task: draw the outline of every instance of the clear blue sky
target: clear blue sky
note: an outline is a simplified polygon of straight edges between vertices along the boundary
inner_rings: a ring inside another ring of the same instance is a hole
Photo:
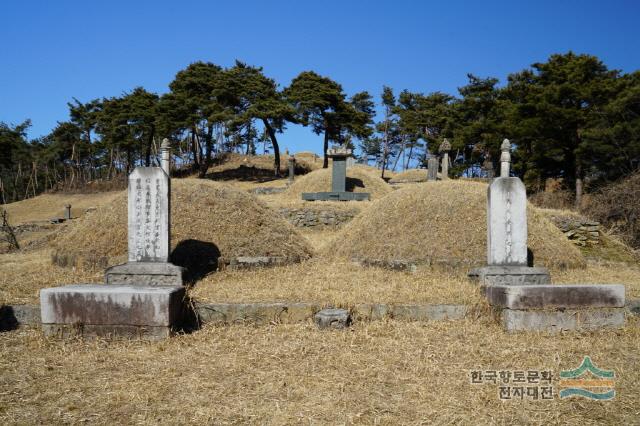
[[[422,92],[442,91],[457,95],[457,87],[466,84],[466,73],[497,77],[503,82],[508,74],[545,59],[552,53],[571,51],[596,55],[610,67],[629,72],[640,69],[640,0],[590,1],[404,1],[218,1],[32,1],[4,1],[1,11],[0,121],[16,124],[30,117],[33,123],[29,137],[47,134],[57,122],[68,119],[66,103],[75,97],[82,101],[118,95],[139,85],[162,94],[178,70],[199,59],[230,67],[235,59],[263,67],[266,74],[285,86],[302,70],[313,70],[340,82],[348,94],[367,89],[378,101],[382,85]],[[321,151],[321,139],[304,128],[292,127],[280,137],[283,149]]]

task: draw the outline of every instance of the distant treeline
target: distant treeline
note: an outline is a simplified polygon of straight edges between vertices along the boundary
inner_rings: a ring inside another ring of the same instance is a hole
[[[561,179],[580,201],[584,186],[593,187],[628,176],[640,167],[640,71],[627,74],[609,68],[596,57],[571,53],[552,55],[547,61],[508,76],[507,84],[500,86],[497,78],[481,78],[468,74],[468,84],[458,89],[458,97],[440,92],[425,94],[404,90],[396,94],[390,87],[382,87],[380,120],[376,122],[376,102],[366,90],[348,97],[339,83],[310,71],[302,72],[283,89],[260,69],[240,62],[226,69],[211,63],[197,62],[178,72],[165,95],[151,93],[139,87],[118,97],[98,99],[83,103],[75,99],[69,103],[70,121],[61,122],[45,137],[27,141],[26,133],[31,121],[14,126],[0,123],[0,202],[16,201],[56,187],[72,187],[99,179],[110,179],[128,172],[137,165],[157,165],[160,141],[166,137],[172,142],[177,165],[205,177],[216,154],[226,152],[256,153],[259,146],[268,147],[275,157],[274,174],[280,173],[280,150],[277,139],[289,123],[307,126],[322,137],[325,154],[330,143],[359,147],[362,159],[385,171],[425,163],[430,154],[436,155],[445,137],[452,144],[453,174],[459,176],[490,176],[499,159],[499,147],[505,136],[513,143],[513,172],[524,180],[530,191],[543,191],[547,178]]]

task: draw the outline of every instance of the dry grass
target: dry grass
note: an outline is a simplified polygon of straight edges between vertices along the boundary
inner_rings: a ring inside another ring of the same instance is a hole
[[[371,199],[374,200],[382,197],[393,190],[385,181],[380,178],[378,174],[364,167],[351,167],[347,169],[347,190],[355,192],[367,192],[371,194]],[[282,196],[286,199],[293,200],[300,200],[302,192],[325,192],[331,190],[332,171],[330,168],[316,170],[297,179]]]
[[[314,259],[300,264],[273,268],[248,271],[225,271],[208,276],[198,283],[191,294],[196,300],[212,302],[250,302],[283,301],[328,303],[347,307],[360,303],[475,304],[481,301],[477,287],[469,282],[464,275],[421,268],[415,273],[401,272],[369,267],[365,268],[349,262],[336,262],[328,263],[323,259]]]
[[[486,184],[461,181],[444,181],[413,185],[398,190],[373,204],[345,227],[344,238],[327,247],[326,251],[343,258],[359,258],[383,260],[401,260],[461,265],[466,268],[472,265],[483,265],[486,261]],[[535,257],[536,264],[558,269],[566,268],[583,267],[585,262],[578,249],[564,237],[560,230],[534,208],[530,207],[528,211],[529,245]]]
[[[3,206],[8,211],[10,223],[13,226],[27,222],[46,221],[54,217],[64,217],[64,204],[71,204],[72,208],[72,217],[79,217],[84,215],[86,209],[92,207],[100,207],[108,204],[122,192],[120,191],[114,191],[110,192],[85,194],[70,194],[60,193],[42,194],[37,197],[13,203]]]
[[[427,182],[427,169],[408,169],[408,170],[395,174],[389,182],[392,183],[419,182]]]
[[[358,324],[346,332],[321,332],[309,324],[260,327],[209,327],[192,334],[156,343],[85,341],[56,341],[43,338],[37,330],[23,330],[0,334],[0,422],[4,424],[51,424],[88,422],[98,424],[232,424],[529,424],[637,424],[640,396],[637,385],[640,380],[640,328],[633,318],[624,330],[580,334],[570,333],[554,336],[532,333],[507,335],[496,324],[474,320],[420,323],[385,321]],[[496,385],[472,385],[469,378],[471,370],[553,370],[557,395],[559,370],[575,368],[587,354],[597,366],[616,371],[616,398],[607,402],[572,399],[545,401],[499,401]]]
[[[39,289],[75,283],[103,282],[103,271],[87,271],[60,267],[51,264],[51,257],[48,250],[41,250],[36,252],[19,252],[0,255],[0,304],[39,304]]]
[[[292,258],[305,258],[311,255],[311,249],[293,227],[279,215],[253,196],[220,183],[194,179],[177,179],[172,181],[172,239],[174,247],[182,241],[195,240],[214,244],[224,259],[239,256],[278,256]],[[53,242],[53,248],[64,254],[86,260],[107,257],[109,265],[124,261],[127,251],[127,193],[121,193],[111,203],[62,229]]]
[[[579,269],[560,271],[553,274],[552,278],[554,282],[565,284],[578,284],[589,283],[612,284],[624,284],[626,289],[626,295],[627,299],[636,299],[640,298],[640,268],[637,264],[633,265],[618,264],[610,265],[603,265],[591,264],[585,269]]]

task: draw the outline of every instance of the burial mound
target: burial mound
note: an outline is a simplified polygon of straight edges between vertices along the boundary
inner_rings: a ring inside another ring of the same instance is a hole
[[[419,186],[414,185],[401,189],[374,203],[345,227],[341,236],[325,248],[326,254],[349,259],[377,262],[388,262],[405,261],[420,264],[440,264],[462,268],[486,264],[486,241],[487,237],[486,210],[487,184],[458,180],[441,182],[428,182]],[[561,231],[533,207],[528,205],[528,244],[536,265],[559,269],[584,267],[585,261],[579,250],[563,235]]]
[[[291,262],[309,258],[313,251],[302,236],[277,213],[251,195],[220,183],[195,179],[174,179],[172,183],[171,218],[172,261],[183,266],[200,268],[216,264],[219,257],[228,260],[242,256],[262,256],[283,258]],[[108,205],[104,206],[61,229],[52,242],[54,249],[54,262],[62,265],[67,264],[83,267],[105,267],[126,261],[127,247],[127,193],[123,192]]]

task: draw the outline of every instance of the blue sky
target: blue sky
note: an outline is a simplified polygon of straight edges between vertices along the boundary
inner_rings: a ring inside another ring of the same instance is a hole
[[[378,101],[382,85],[422,92],[442,91],[457,95],[457,87],[465,85],[467,73],[504,80],[508,74],[545,60],[551,53],[571,51],[596,55],[610,67],[629,72],[640,69],[640,1],[456,1],[279,1],[30,1],[5,1],[0,22],[0,121],[16,124],[30,117],[33,123],[28,136],[33,138],[48,133],[57,122],[68,119],[66,103],[75,97],[84,102],[94,98],[116,96],[137,86],[163,94],[178,70],[199,59],[230,67],[236,58],[253,65],[263,66],[266,74],[285,86],[302,70],[313,70],[342,84],[348,94],[367,89]],[[280,138],[282,146],[294,151],[307,150],[321,151],[321,138],[299,126],[291,126]]]

